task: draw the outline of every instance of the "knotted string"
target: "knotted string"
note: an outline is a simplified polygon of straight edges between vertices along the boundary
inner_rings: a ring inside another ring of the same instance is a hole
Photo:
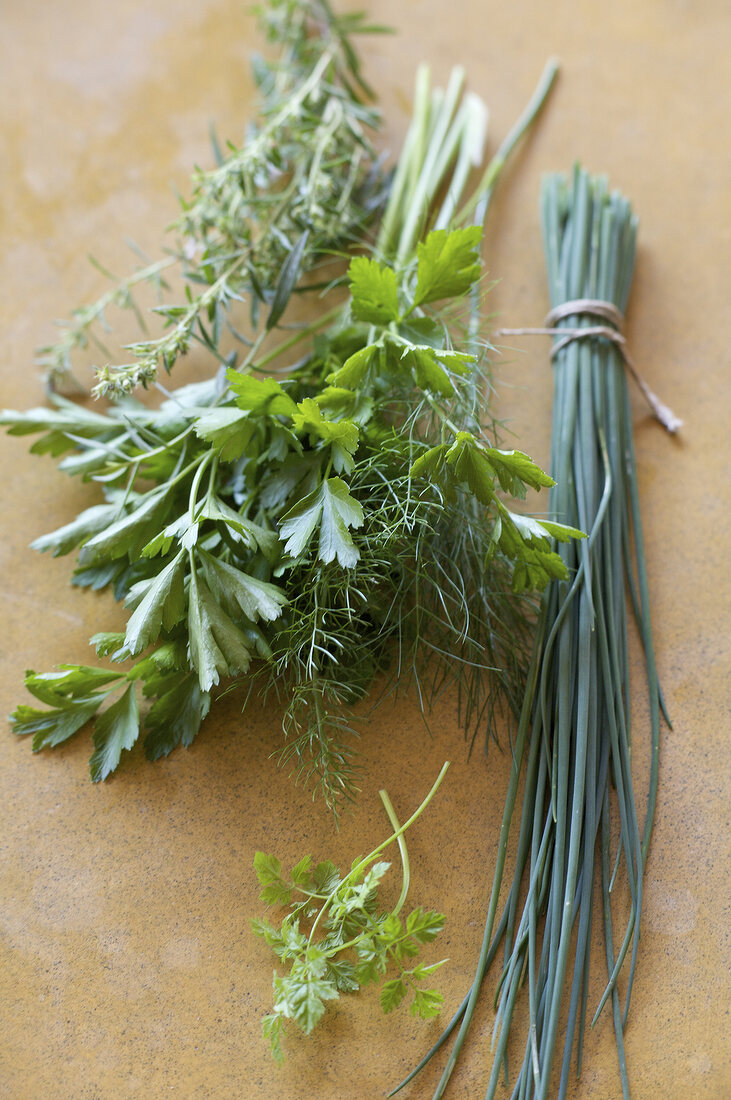
[[[620,354],[626,368],[643,394],[654,415],[670,434],[675,434],[682,425],[682,421],[659,398],[640,375],[630,357],[622,330],[625,318],[613,303],[604,300],[581,298],[569,301],[553,308],[546,316],[543,327],[507,329],[499,330],[498,335],[546,335],[554,337],[561,336],[554,344],[551,353],[552,359],[573,340],[598,337],[612,341]],[[568,317],[585,314],[604,319],[609,324],[581,327],[563,327],[557,330],[558,323]]]

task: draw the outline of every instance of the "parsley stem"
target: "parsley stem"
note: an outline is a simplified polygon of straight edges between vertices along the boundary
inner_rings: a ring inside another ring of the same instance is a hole
[[[314,933],[320,920],[343,885],[349,879],[356,876],[367,866],[389,845],[400,838],[417,819],[430,803],[442,782],[450,765],[448,760],[442,767],[438,776],[426,797],[405,823],[396,828],[392,834],[369,854],[358,862],[345,877],[330,893],[313,923],[308,939],[308,945],[312,944]]]
[[[398,835],[398,843],[402,864],[402,888],[396,905],[392,911],[394,915],[398,915],[406,901],[410,883],[410,866],[407,848],[403,835]],[[393,828],[397,834],[400,825],[387,791],[382,789],[379,794]]]

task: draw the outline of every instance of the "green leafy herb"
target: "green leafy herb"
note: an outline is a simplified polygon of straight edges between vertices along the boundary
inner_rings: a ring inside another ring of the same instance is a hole
[[[482,402],[489,370],[476,332],[480,228],[454,222],[454,210],[476,155],[484,108],[474,96],[461,100],[462,79],[454,75],[444,95],[431,90],[427,71],[419,73],[415,114],[370,254],[353,256],[333,281],[339,303],[284,336],[277,327],[287,297],[304,289],[300,274],[353,237],[365,247],[365,228],[385,193],[362,129],[374,119],[353,89],[363,81],[347,35],[363,26],[358,18],[339,21],[322,0],[273,0],[261,16],[282,47],[281,63],[262,68],[263,115],[248,144],[197,180],[195,197],[185,209],[180,231],[196,245],[187,269],[195,286],[184,306],[165,306],[166,335],[134,345],[135,362],[103,371],[97,390],[122,400],[94,413],[52,393],[49,408],[0,414],[11,433],[38,435],[34,450],[58,456],[65,473],[92,481],[101,498],[72,522],[36,541],[37,549],[79,556],[73,583],[96,590],[109,587],[130,613],[123,635],[94,634],[100,657],[134,663],[99,689],[75,689],[46,699],[49,712],[19,706],[12,718],[16,732],[34,734],[34,749],[54,745],[98,714],[93,778],[105,776],[140,734],[153,760],[194,738],[216,692],[237,684],[283,699],[281,760],[304,782],[313,782],[335,810],[357,790],[353,707],[368,694],[378,674],[387,693],[413,683],[423,714],[449,678],[457,679],[465,728],[490,733],[497,707],[518,708],[533,606],[530,594],[567,570],[550,542],[577,532],[522,516],[504,499],[552,482],[525,454],[498,449],[495,424]],[[154,409],[129,393],[137,382],[150,382],[161,361],[168,369],[194,338],[206,350],[209,378],[175,389]],[[238,335],[231,312],[241,296],[251,305],[252,341]]]
[[[397,974],[381,984],[380,1002],[384,1013],[392,1012],[409,996],[411,1014],[427,1020],[439,1014],[443,998],[439,992],[422,986],[446,960],[425,965],[417,960],[423,947],[433,942],[444,926],[444,915],[417,907],[403,919],[401,915],[411,878],[404,833],[429,804],[447,771],[446,763],[427,797],[403,826],[399,824],[387,793],[381,790],[381,797],[395,832],[364,858],[356,860],[344,876],[330,860],[313,865],[310,855],[302,859],[285,875],[276,856],[257,851],[253,864],[262,889],[259,900],[288,910],[278,926],[258,917],[251,922],[254,933],[265,941],[281,963],[289,965],[289,972],[281,977],[275,970],[273,985],[273,1012],[263,1018],[262,1031],[278,1064],[284,1060],[282,1045],[287,1020],[291,1020],[306,1034],[310,1034],[326,1012],[326,1002],[338,999],[341,993],[354,993],[368,984],[381,982],[389,971]],[[403,884],[397,904],[390,911],[379,911],[378,890],[390,864],[377,859],[383,850],[397,840],[402,860]]]

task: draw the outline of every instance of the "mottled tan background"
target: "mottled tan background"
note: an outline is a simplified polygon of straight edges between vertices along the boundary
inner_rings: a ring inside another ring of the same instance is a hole
[[[536,207],[540,172],[569,168],[576,157],[629,193],[641,217],[641,243],[629,322],[630,343],[647,378],[687,422],[680,441],[671,442],[636,403],[636,432],[660,673],[676,728],[663,734],[660,799],[647,881],[642,951],[626,1042],[635,1100],[721,1100],[731,1094],[727,929],[728,867],[729,495],[729,87],[730,9],[726,0],[513,0],[370,0],[371,14],[399,32],[364,44],[368,76],[380,93],[388,121],[382,143],[394,149],[406,127],[414,67],[428,58],[440,80],[459,62],[490,105],[492,149],[521,109],[549,53],[561,55],[562,78],[542,124],[511,169],[496,201],[486,240],[493,309],[504,326],[536,322],[547,306]],[[345,1002],[315,1038],[290,1043],[286,1067],[277,1072],[259,1038],[259,1018],[268,1006],[272,961],[247,927],[258,907],[250,860],[259,846],[294,860],[306,851],[348,860],[386,835],[377,789],[386,785],[403,817],[417,804],[446,757],[454,762],[439,799],[410,836],[414,903],[443,907],[449,916],[442,949],[451,959],[442,981],[449,1011],[461,1000],[478,951],[509,761],[497,752],[468,760],[451,698],[443,700],[429,740],[409,699],[376,715],[362,741],[365,775],[360,804],[336,836],[328,817],[267,758],[278,741],[277,715],[252,709],[242,721],[235,699],[219,707],[191,749],[152,766],[135,750],[103,787],[88,783],[86,734],[52,755],[31,756],[29,745],[0,730],[2,829],[0,1096],[9,1100],[117,1100],[121,1098],[368,1098],[382,1096],[415,1061],[437,1030],[398,1016],[381,1019],[373,993]],[[253,104],[246,59],[255,41],[252,20],[236,0],[127,0],[113,5],[83,0],[7,0],[0,13],[1,289],[2,405],[25,407],[43,400],[32,351],[54,334],[50,321],[105,288],[86,253],[121,271],[128,262],[127,235],[154,253],[194,161],[209,163],[207,124],[238,138]],[[91,502],[94,489],[61,478],[50,460],[29,456],[24,442],[2,438],[2,714],[20,700],[23,669],[90,659],[87,637],[104,620],[112,629],[121,617],[110,599],[69,589],[70,562],[30,555],[26,545]],[[499,408],[537,459],[547,461],[550,383],[544,344],[527,342],[501,366]],[[572,1097],[608,1100],[619,1095],[611,1028],[606,1018],[588,1038],[584,1074]],[[457,1100],[484,1095],[491,1013],[485,1001],[449,1094]],[[405,1096],[430,1097],[436,1076],[431,1070]],[[635,732],[638,785],[644,780],[644,732]]]

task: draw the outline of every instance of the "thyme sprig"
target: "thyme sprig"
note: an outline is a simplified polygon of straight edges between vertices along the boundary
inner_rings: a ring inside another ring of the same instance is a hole
[[[93,343],[106,354],[100,335],[110,306],[140,311],[133,292],[142,284],[152,285],[162,300],[153,309],[165,325],[162,335],[147,335],[127,347],[134,357],[127,363],[105,363],[96,368],[95,395],[117,398],[153,383],[162,367],[168,373],[196,342],[222,361],[222,338],[241,338],[238,329],[231,333],[231,306],[247,300],[253,334],[275,328],[301,275],[322,261],[333,249],[359,236],[382,199],[383,182],[370,136],[378,125],[379,113],[362,99],[367,90],[350,36],[379,30],[357,15],[336,16],[325,0],[271,0],[258,10],[260,28],[280,49],[275,60],[256,59],[254,75],[261,98],[259,118],[242,145],[230,144],[215,169],[195,172],[191,199],[180,198],[181,214],[172,226],[175,240],[166,258],[146,263],[92,304],[75,311],[60,340],[41,349],[39,358],[51,387],[59,388],[70,375],[74,352]],[[174,267],[183,280],[184,301],[169,301],[170,285],[161,275]]]

